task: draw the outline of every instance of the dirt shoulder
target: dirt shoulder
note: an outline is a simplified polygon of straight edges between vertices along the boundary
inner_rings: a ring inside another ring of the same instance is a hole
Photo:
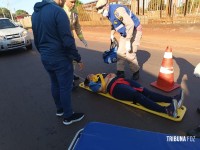
[[[177,51],[181,51],[183,53],[192,53],[199,54],[200,48],[200,27],[199,29],[200,24],[195,24],[197,25],[143,25],[143,34],[140,47],[145,48],[153,49],[157,50],[162,49],[168,46],[169,45],[170,46]],[[110,36],[110,27],[108,26],[96,27],[91,27],[85,26],[81,28],[83,28],[83,32],[86,39],[90,41],[94,41],[109,42]],[[119,37],[119,35],[116,36]]]

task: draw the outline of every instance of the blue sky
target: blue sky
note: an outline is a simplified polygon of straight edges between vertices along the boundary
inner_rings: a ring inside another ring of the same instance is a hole
[[[20,9],[27,11],[30,15],[33,13],[33,7],[36,2],[39,2],[43,0],[0,0],[0,7],[6,7],[7,9],[7,3],[8,1],[8,6],[11,11],[14,12]],[[95,0],[79,0],[83,3],[85,3],[90,2]]]

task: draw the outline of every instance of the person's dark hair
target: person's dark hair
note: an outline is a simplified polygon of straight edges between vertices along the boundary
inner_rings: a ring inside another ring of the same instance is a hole
[[[90,82],[87,78],[86,76],[84,83],[85,86],[88,86]]]

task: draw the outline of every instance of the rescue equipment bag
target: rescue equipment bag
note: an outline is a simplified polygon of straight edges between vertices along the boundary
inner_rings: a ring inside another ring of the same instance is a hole
[[[103,58],[104,62],[108,64],[115,63],[117,62],[117,55],[118,43],[116,39],[115,37],[113,43],[111,40],[110,49],[110,50],[105,51],[103,54]]]

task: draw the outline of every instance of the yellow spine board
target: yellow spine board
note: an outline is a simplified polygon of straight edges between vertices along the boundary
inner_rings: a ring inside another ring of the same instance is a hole
[[[130,101],[120,100],[113,97],[108,93],[104,94],[105,93],[97,93],[108,98],[112,100],[114,100],[130,106],[135,107],[139,109],[143,110],[147,112],[149,112],[156,115],[160,116],[173,121],[177,121],[177,122],[182,120],[185,114],[187,109],[185,108],[187,107],[183,106],[182,107],[178,109],[178,114],[177,118],[172,117],[167,114],[154,111],[146,108],[138,104],[134,104],[134,103]],[[79,85],[80,87],[92,92],[89,87],[84,86],[84,83],[80,83]],[[170,104],[164,103],[157,103],[162,106],[168,105]]]

